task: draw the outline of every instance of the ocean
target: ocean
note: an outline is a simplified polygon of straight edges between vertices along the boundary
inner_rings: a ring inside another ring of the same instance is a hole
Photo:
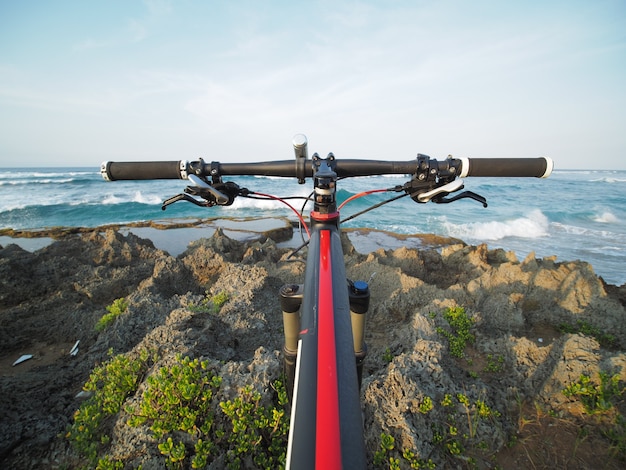
[[[557,261],[583,260],[592,264],[596,273],[610,283],[618,285],[626,283],[626,171],[557,170],[547,179],[525,178],[465,178],[465,189],[483,195],[490,205],[486,208],[471,199],[465,199],[449,204],[417,204],[407,197],[386,205],[346,222],[343,226],[379,229],[402,234],[431,233],[459,238],[470,244],[486,243],[491,248],[501,248],[514,251],[520,260],[533,250],[538,258],[557,255]],[[163,200],[183,191],[186,181],[177,180],[104,182],[97,168],[0,168],[0,228],[31,229],[58,226],[95,226],[151,220],[212,217],[294,217],[290,210],[278,202],[238,198],[231,207],[202,208],[186,203],[176,203],[163,212],[160,207]],[[312,189],[311,180],[302,186],[290,179],[260,177],[225,177],[250,190],[281,196],[307,196]],[[366,190],[392,187],[404,183],[407,178],[396,176],[343,179],[338,184],[338,198],[342,201],[355,194]],[[344,218],[393,196],[398,193],[384,193],[365,196],[346,205],[341,211]],[[302,202],[291,201],[295,207],[301,208]]]

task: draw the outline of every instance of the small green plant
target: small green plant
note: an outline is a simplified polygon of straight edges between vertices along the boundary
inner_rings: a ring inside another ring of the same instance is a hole
[[[478,439],[478,426],[481,421],[493,419],[500,416],[499,412],[490,408],[483,399],[472,400],[467,394],[457,392],[456,397],[446,393],[439,404],[447,410],[446,422],[432,422],[432,444],[441,448],[447,455],[455,460],[462,459],[470,464],[473,458],[466,455],[467,448],[474,452],[486,452],[485,442]],[[465,424],[461,416],[459,412],[465,414]]]
[[[450,353],[455,357],[462,358],[464,355],[464,350],[468,343],[472,344],[475,340],[474,335],[469,331],[473,324],[473,319],[468,316],[463,307],[449,307],[443,314],[444,319],[446,320],[452,331],[446,329],[441,327],[437,327],[436,331],[448,339],[449,343]]]
[[[621,413],[623,406],[623,401],[626,390],[618,374],[611,374],[605,371],[599,371],[599,384],[588,375],[582,373],[578,380],[563,390],[563,394],[567,397],[580,400],[586,413],[595,417],[600,426],[601,435],[608,439],[614,452],[621,459],[626,459],[626,420]]]
[[[451,440],[446,443],[446,447],[449,453],[453,456],[458,456],[465,451],[461,443],[457,440]]]
[[[182,468],[186,455],[186,450],[184,442],[175,443],[171,437],[168,437],[166,441],[157,445],[159,449],[162,454],[167,457],[167,462],[169,467],[174,468]],[[195,466],[192,468],[201,468]]]
[[[124,462],[117,460],[111,460],[110,456],[106,456],[99,460],[96,466],[96,470],[122,470],[124,467]]]
[[[428,416],[413,419],[426,419],[430,425],[431,432],[430,445],[439,450],[439,456],[445,461],[436,463],[430,458],[426,459],[417,455],[413,449],[396,449],[394,438],[389,434],[383,433],[378,448],[374,454],[373,464],[379,468],[399,468],[399,464],[404,464],[403,468],[420,469],[449,468],[456,468],[460,461],[462,467],[475,468],[475,455],[486,454],[490,451],[486,441],[481,438],[481,433],[486,431],[490,426],[478,426],[483,422],[492,421],[501,416],[498,411],[490,407],[484,399],[478,398],[474,399],[465,393],[445,393],[437,402],[426,395],[417,407],[419,414]]]
[[[400,470],[401,459],[391,455],[395,448],[395,439],[390,434],[382,433],[381,436],[381,441],[378,449],[375,453],[373,462],[375,466],[380,468],[387,463],[389,470]],[[411,449],[405,449],[402,453],[402,457],[409,465],[411,469],[423,469],[434,470],[436,467],[434,463],[431,459],[426,460],[419,458]]]
[[[484,370],[485,372],[494,373],[502,372],[504,369],[504,358],[501,354],[495,357],[491,354],[487,354],[487,363]]]
[[[78,452],[89,461],[89,468],[116,470],[124,467],[124,462],[106,456],[106,446],[111,442],[105,422],[111,423],[110,416],[126,412],[130,417],[125,422],[131,426],[148,426],[168,468],[204,468],[219,455],[223,455],[229,469],[243,468],[252,462],[258,468],[284,468],[289,420],[286,414],[287,393],[281,379],[272,383],[275,394],[273,402],[268,405],[261,405],[262,395],[251,387],[244,387],[234,399],[217,403],[216,395],[221,385],[221,378],[210,371],[208,362],[177,355],[173,365],[160,368],[146,379],[146,388],[133,405],[122,406],[129,396],[136,393],[139,384],[151,365],[157,358],[143,351],[138,359],[132,359],[127,355],[112,356],[110,360],[94,369],[84,388],[92,393],[75,414],[73,424],[68,428],[67,437]]]
[[[166,457],[168,466],[181,469],[190,462],[192,468],[203,468],[219,454],[224,453],[229,469],[242,468],[250,459],[258,468],[279,468],[284,465],[286,444],[289,422],[285,412],[287,394],[282,382],[278,380],[273,383],[277,401],[275,406],[261,406],[262,395],[250,386],[244,387],[234,399],[216,403],[214,398],[221,385],[221,379],[209,370],[208,362],[177,355],[175,364],[170,367],[163,367],[154,375],[147,378],[148,387],[141,398],[139,407],[128,407],[127,412],[132,415],[128,422],[130,426],[149,425],[161,453]],[[181,433],[188,434],[183,440]],[[193,444],[185,446],[185,442]]]
[[[289,423],[284,408],[287,402],[287,396],[281,381],[276,381],[274,387],[278,389],[279,408],[260,406],[261,394],[250,386],[245,387],[235,399],[220,403],[220,408],[230,421],[233,430],[228,435],[229,450],[226,455],[230,468],[240,468],[246,456],[250,456],[255,465],[261,468],[276,468],[284,465],[286,455],[285,446]]]
[[[110,438],[106,433],[103,424],[106,418],[119,412],[124,401],[129,395],[135,392],[148,367],[150,356],[147,350],[142,351],[139,357],[135,359],[123,354],[113,356],[113,352],[109,350],[110,359],[94,369],[84,387],[84,391],[92,393],[74,414],[74,421],[68,430],[66,436],[76,450],[93,464],[98,463],[98,455],[100,448],[109,442]],[[101,468],[113,468],[114,462],[105,459],[101,461]]]
[[[395,439],[390,434],[382,433],[381,436],[381,441],[379,445],[379,449],[375,452],[374,457],[374,465],[380,466],[384,463],[389,461],[389,454],[395,447]]]
[[[422,469],[433,470],[437,467],[431,459],[426,460],[418,458],[414,452],[409,449],[405,449],[402,454],[402,455],[405,460],[409,465],[411,469]]]
[[[427,414],[434,409],[434,405],[433,401],[429,396],[425,396],[421,403],[419,404],[418,408],[419,412],[426,415]]]
[[[188,306],[189,310],[196,313],[207,313],[214,314],[219,312],[224,305],[230,298],[229,292],[222,291],[214,295],[212,295],[207,291],[204,298],[197,304],[193,303]]]
[[[389,347],[387,347],[384,352],[382,357],[385,362],[390,363],[392,362],[394,357]]]
[[[596,327],[585,321],[581,320],[577,320],[576,324],[561,323],[559,326],[559,330],[564,333],[576,334],[580,334],[592,337],[598,341],[600,345],[607,348],[611,348],[616,346],[616,337],[612,334],[603,332],[600,328]]]
[[[125,312],[128,307],[127,301],[123,298],[119,298],[114,300],[112,304],[106,307],[108,313],[103,315],[96,324],[95,328],[99,333],[105,329],[117,319],[121,314]]]
[[[589,414],[603,413],[613,408],[614,403],[617,399],[621,398],[624,392],[624,388],[620,386],[620,378],[618,374],[610,375],[609,373],[601,371],[599,374],[600,384],[594,383],[589,375],[582,374],[578,380],[563,390],[563,394],[569,398],[578,398],[584,406],[585,411]]]
[[[496,418],[500,416],[500,412],[491,409],[484,400],[478,399],[472,403],[468,396],[458,392],[457,397],[458,402],[464,407],[467,420],[469,434],[469,438],[473,438],[476,437],[476,432],[479,421],[485,419]]]
[[[442,407],[449,407],[453,406],[453,398],[450,394],[446,393],[440,403]]]
[[[626,420],[621,414],[617,414],[612,425],[603,431],[604,436],[610,441],[615,453],[622,459],[626,459]]]
[[[133,427],[148,422],[155,438],[159,439],[168,433],[175,431],[181,431],[194,435],[199,431],[200,426],[211,426],[213,417],[210,408],[212,396],[221,384],[221,379],[208,371],[208,362],[177,355],[175,364],[171,367],[161,367],[157,373],[147,378],[147,388],[144,393],[139,408],[130,407],[126,410],[132,416],[128,423]]]

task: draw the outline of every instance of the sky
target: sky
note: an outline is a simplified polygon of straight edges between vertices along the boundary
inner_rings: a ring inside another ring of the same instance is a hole
[[[204,1],[194,0],[26,1],[0,0],[0,166],[99,166],[103,160],[172,160],[261,161],[293,158],[292,137],[299,132],[308,136],[309,152],[334,153],[339,158],[410,160],[420,153],[436,157],[552,157],[556,169],[626,169],[626,0],[508,1],[384,0],[376,1]]]

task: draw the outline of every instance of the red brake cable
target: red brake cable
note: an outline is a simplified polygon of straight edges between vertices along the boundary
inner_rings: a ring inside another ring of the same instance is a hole
[[[278,201],[284,204],[290,208],[296,215],[300,221],[310,239],[311,236],[309,229],[304,219],[298,210],[296,210],[293,206],[283,199],[279,197],[268,194],[261,193],[257,192],[250,192],[250,194],[253,194]]]
[[[373,190],[370,190],[358,193],[352,196],[347,199],[341,204],[340,205],[338,209],[339,210],[349,202],[361,197],[362,197],[375,193],[386,192],[390,191],[387,189],[377,189]]]

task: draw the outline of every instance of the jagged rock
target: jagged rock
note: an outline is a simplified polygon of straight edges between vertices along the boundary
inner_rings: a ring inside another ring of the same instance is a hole
[[[226,400],[247,384],[266,394],[281,371],[282,319],[276,292],[282,284],[302,282],[306,249],[291,258],[270,239],[246,244],[228,238],[219,230],[210,238],[197,241],[178,257],[172,257],[146,240],[112,230],[70,235],[32,254],[12,245],[0,249],[0,429],[0,460],[5,468],[74,468],[76,462],[63,433],[80,401],[75,398],[95,365],[107,359],[109,352],[135,354],[143,348],[159,352],[160,362],[156,368],[180,354],[206,359],[223,376],[222,396]],[[371,462],[382,432],[394,434],[399,448],[409,447],[441,464],[442,457],[432,445],[435,422],[446,422],[446,413],[464,413],[458,400],[449,411],[439,405],[446,394],[464,394],[470,401],[483,400],[501,417],[479,423],[471,431],[495,453],[504,447],[515,427],[518,402],[536,402],[566,414],[571,403],[561,391],[583,373],[593,375],[608,369],[626,379],[626,329],[623,288],[603,284],[588,263],[536,259],[533,253],[520,262],[514,253],[457,243],[441,248],[382,250],[363,255],[354,250],[346,236],[342,236],[349,278],[370,281],[371,305],[367,317],[367,354],[362,391],[368,457]],[[133,464],[158,469],[160,453],[142,428],[129,428],[121,418],[112,425],[111,455],[125,456],[133,449]],[[461,305],[474,320],[472,331],[476,339],[467,351],[473,362],[452,358],[447,341],[437,330],[446,326],[442,311]],[[130,307],[108,328],[98,334],[93,327],[114,299],[125,296]],[[611,347],[602,346],[598,339],[578,333],[561,333],[561,324],[575,325],[580,321],[614,337]],[[191,308],[207,296],[226,291],[231,299],[218,313]],[[487,355],[503,357],[502,371],[495,375],[483,372]],[[14,367],[9,366],[27,347],[34,359]],[[419,410],[427,396],[437,405],[429,415]],[[67,353],[78,338],[81,351],[75,358]]]

